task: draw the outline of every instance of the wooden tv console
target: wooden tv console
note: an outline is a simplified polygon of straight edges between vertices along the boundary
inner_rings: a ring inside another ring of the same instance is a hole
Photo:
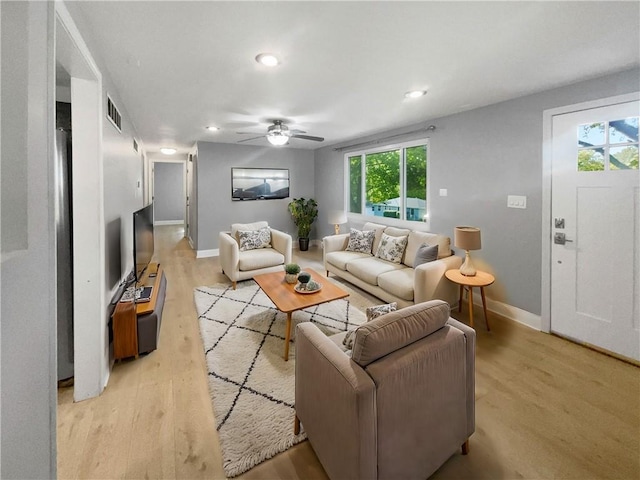
[[[152,263],[148,267],[142,279],[136,286],[153,286],[152,295],[149,302],[118,302],[112,315],[114,359],[119,360],[124,358],[133,357],[137,358],[139,354],[147,353],[156,349],[159,335],[163,308],[166,294],[166,278],[160,265]],[[149,276],[155,273],[155,277]]]

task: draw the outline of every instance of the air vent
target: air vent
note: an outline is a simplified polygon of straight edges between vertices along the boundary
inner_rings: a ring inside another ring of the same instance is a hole
[[[139,150],[137,141],[134,138],[133,140],[133,148],[135,152],[139,152],[137,151]]]
[[[109,96],[107,94],[107,117],[119,132],[121,132],[121,114],[117,109]]]

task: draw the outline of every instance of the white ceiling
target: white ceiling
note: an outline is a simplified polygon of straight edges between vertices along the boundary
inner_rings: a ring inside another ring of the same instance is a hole
[[[138,2],[108,1],[104,2],[79,2],[69,6],[83,34],[93,36],[98,45],[96,54],[103,59],[147,152],[153,154],[162,146],[174,146],[183,154],[198,141],[234,143],[249,137],[236,131],[265,133],[271,119],[284,119],[290,126],[327,139],[320,143],[292,138],[290,147],[314,148],[463,111],[640,65],[640,2],[260,2]],[[253,58],[263,51],[280,55],[282,64],[272,69],[257,64]],[[427,96],[411,100],[403,98],[405,91],[427,88]],[[204,130],[210,124],[223,129],[215,134]],[[261,138],[245,144],[267,145],[266,139]]]

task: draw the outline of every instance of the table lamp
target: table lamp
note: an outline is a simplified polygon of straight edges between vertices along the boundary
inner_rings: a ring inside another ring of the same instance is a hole
[[[328,215],[328,223],[334,225],[336,235],[340,234],[340,224],[344,224],[347,223],[347,217],[345,212],[340,210],[331,210]]]
[[[476,276],[476,270],[471,261],[469,250],[479,250],[481,247],[481,230],[475,227],[463,226],[459,226],[454,229],[454,246],[465,250],[465,260],[463,264],[460,268],[460,274],[467,276]]]

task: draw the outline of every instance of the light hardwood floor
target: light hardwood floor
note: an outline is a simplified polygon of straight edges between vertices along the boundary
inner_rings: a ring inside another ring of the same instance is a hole
[[[640,479],[640,368],[491,314],[491,332],[486,332],[481,312],[476,312],[477,347],[476,382],[476,433],[471,437],[469,456],[455,455],[431,478],[542,479]],[[156,227],[156,260],[164,265],[168,286],[158,350],[144,357],[115,364],[104,393],[100,397],[73,404],[71,387],[58,390],[58,478],[179,478],[183,479],[224,478],[218,442],[207,385],[206,373],[192,292],[194,287],[228,281],[221,273],[217,258],[196,259],[181,229],[174,226]],[[327,478],[308,442],[304,442],[243,474],[246,479],[322,479]],[[360,308],[383,302],[332,277],[351,293],[351,302]],[[296,260],[302,265],[322,271],[320,250],[311,248],[309,252],[295,252]],[[454,317],[468,323],[466,309]]]

